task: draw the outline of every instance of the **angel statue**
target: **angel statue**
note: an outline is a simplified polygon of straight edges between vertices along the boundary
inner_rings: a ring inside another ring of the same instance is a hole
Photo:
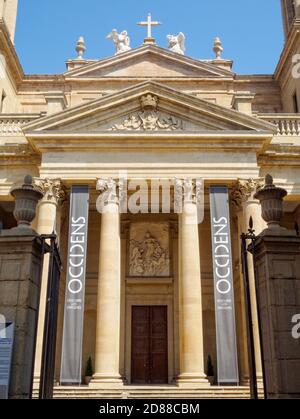
[[[127,31],[124,31],[119,34],[117,30],[113,29],[107,36],[106,39],[112,40],[114,43],[116,50],[116,55],[127,51],[131,50],[130,43],[130,38]]]
[[[181,32],[176,36],[172,35],[168,35],[167,38],[169,43],[168,47],[170,51],[183,55],[184,55],[186,49],[185,48],[185,39],[186,39],[185,35]]]

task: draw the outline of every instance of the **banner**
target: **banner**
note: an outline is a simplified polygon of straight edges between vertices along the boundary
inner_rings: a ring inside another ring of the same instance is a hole
[[[215,313],[216,323],[217,356],[218,374],[218,382],[220,385],[225,384],[239,384],[239,379],[236,334],[234,294],[234,287],[232,263],[232,256],[231,239],[228,190],[227,186],[212,186],[210,189],[210,201],[211,217],[212,239],[213,265],[214,277]]]
[[[83,324],[84,316],[85,279],[86,269],[87,245],[88,220],[89,202],[89,193],[88,186],[74,186],[71,188],[70,209],[70,214],[68,244],[68,257],[66,281],[65,306],[64,317],[61,372],[60,380],[62,384],[81,384],[82,354]]]
[[[13,345],[14,337],[14,323],[8,322],[10,323],[0,323],[0,399],[8,399],[9,391],[10,374],[11,370],[12,358]]]

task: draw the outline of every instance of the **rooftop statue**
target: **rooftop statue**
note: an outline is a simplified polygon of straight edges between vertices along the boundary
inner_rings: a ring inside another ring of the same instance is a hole
[[[112,40],[114,43],[116,50],[116,55],[127,51],[131,50],[130,43],[130,36],[129,38],[128,33],[126,30],[122,32],[119,34],[117,30],[113,29],[110,34],[107,35],[106,39]]]
[[[185,35],[181,32],[176,36],[172,35],[168,35],[167,38],[169,43],[168,47],[170,51],[183,55],[184,55],[186,49],[185,48],[185,39],[186,39]]]

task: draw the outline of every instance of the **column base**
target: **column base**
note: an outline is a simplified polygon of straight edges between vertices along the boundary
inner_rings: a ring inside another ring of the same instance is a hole
[[[250,386],[250,380],[249,375],[244,375],[241,380],[240,384],[242,385],[240,386]]]
[[[257,373],[257,383],[258,389],[262,389],[264,388],[263,377],[262,373]]]
[[[178,376],[177,381],[177,386],[181,387],[190,388],[208,387],[210,384],[205,374],[188,373],[186,374],[182,374]]]
[[[33,390],[39,390],[40,384],[40,376],[34,376],[33,381]]]
[[[92,379],[89,384],[90,389],[91,388],[118,388],[123,387],[123,382],[122,378],[119,374],[115,375],[101,374],[94,374],[93,378]]]

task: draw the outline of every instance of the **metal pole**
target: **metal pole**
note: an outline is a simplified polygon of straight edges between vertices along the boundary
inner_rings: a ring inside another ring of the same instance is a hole
[[[242,246],[242,263],[244,283],[245,303],[246,313],[248,353],[249,371],[250,387],[251,399],[258,399],[257,379],[255,359],[254,332],[253,334],[253,320],[251,306],[251,302],[249,281],[248,260],[247,240],[248,236],[246,234],[242,234],[241,238]]]
[[[51,399],[53,395],[54,374],[55,362],[56,333],[57,327],[58,295],[61,263],[58,249],[56,243],[56,234],[50,235],[42,235],[43,240],[50,240],[50,245],[47,245],[47,253],[50,253],[48,278],[47,291],[47,296],[45,314],[43,342],[42,361],[41,369],[40,388],[39,399]]]
[[[49,340],[49,328],[50,306],[51,282],[52,276],[53,258],[51,246],[48,245],[48,253],[50,253],[49,264],[48,278],[47,289],[46,302],[44,326],[42,356],[41,367],[40,382],[39,399],[47,399],[48,375],[48,356],[50,343]],[[49,237],[44,236],[43,239],[45,240]]]
[[[32,366],[33,364],[31,375],[31,382],[30,395],[30,399],[32,399],[33,390],[34,370],[35,359],[36,351],[37,331],[38,329],[38,322],[37,320],[34,333],[35,339],[34,337],[35,346],[34,344],[33,356],[32,360],[33,358]],[[46,244],[42,237],[37,237],[36,239],[39,244],[41,247],[41,262],[40,273],[40,277],[41,279],[43,269],[44,261],[44,255],[46,252]],[[40,307],[40,292],[38,298],[37,313],[39,313]]]
[[[264,395],[265,399],[268,399],[267,385],[266,380],[265,367],[264,348],[263,344],[262,323],[261,317],[260,300],[260,295],[257,278],[258,278],[257,272],[257,268],[255,250],[254,245],[256,237],[254,235],[251,239],[251,244],[249,248],[253,257],[254,276],[255,282],[256,299],[258,318],[259,339],[260,341],[260,348],[262,364],[263,383],[264,389]]]

